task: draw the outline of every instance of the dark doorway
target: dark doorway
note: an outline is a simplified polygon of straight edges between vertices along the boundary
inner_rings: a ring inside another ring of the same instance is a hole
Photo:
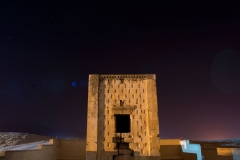
[[[130,115],[115,115],[116,125],[116,132],[119,133],[129,133],[130,131]]]

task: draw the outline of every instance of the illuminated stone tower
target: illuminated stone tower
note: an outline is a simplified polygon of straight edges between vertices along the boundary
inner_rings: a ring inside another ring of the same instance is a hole
[[[159,128],[158,111],[156,85],[156,76],[153,74],[143,74],[121,75],[105,75],[95,74],[89,76],[88,101],[87,129],[86,152],[86,160],[159,160],[160,158]]]

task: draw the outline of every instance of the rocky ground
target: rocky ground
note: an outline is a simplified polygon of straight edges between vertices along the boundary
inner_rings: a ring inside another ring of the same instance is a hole
[[[20,133],[8,132],[0,132],[0,147],[4,147],[16,145],[17,144],[21,141],[25,140],[25,139],[27,135],[27,134]]]
[[[8,132],[0,132],[0,151],[5,150],[13,150],[26,149],[35,148],[40,144],[48,144],[49,141],[52,137],[43,136],[31,134],[24,133]]]
[[[193,143],[197,143],[200,144],[205,147],[217,147],[215,146],[220,147],[240,147],[240,138],[236,138],[234,139],[218,140],[208,140],[204,141],[200,140],[192,140]]]

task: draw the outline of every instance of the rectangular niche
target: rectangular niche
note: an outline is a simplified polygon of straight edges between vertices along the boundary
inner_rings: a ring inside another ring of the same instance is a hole
[[[130,115],[126,114],[116,114],[115,117],[115,123],[116,133],[130,133]]]

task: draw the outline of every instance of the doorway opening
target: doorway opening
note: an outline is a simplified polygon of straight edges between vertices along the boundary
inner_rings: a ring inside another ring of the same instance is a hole
[[[125,114],[121,114],[119,115],[115,115],[115,123],[116,125],[115,128],[116,126],[115,130],[116,128],[116,133],[129,133],[130,131],[130,115],[125,115],[127,114],[123,115]]]

